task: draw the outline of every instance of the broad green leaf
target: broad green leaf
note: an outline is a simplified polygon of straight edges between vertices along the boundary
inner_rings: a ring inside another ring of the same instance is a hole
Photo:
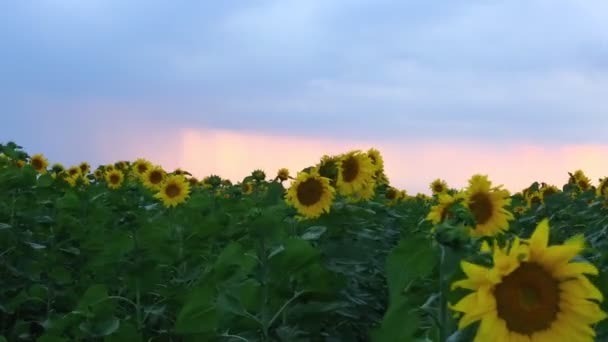
[[[196,334],[214,331],[217,327],[219,320],[219,316],[216,309],[214,301],[214,290],[210,287],[199,287],[192,290],[186,297],[185,303],[178,312],[174,328],[176,333],[181,334]]]
[[[307,228],[305,232],[301,235],[301,238],[305,240],[316,240],[320,238],[327,230],[327,227],[323,226],[312,226],[308,228]]]

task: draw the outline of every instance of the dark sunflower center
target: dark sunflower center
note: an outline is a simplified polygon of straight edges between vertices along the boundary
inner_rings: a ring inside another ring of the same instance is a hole
[[[43,164],[41,160],[37,158],[35,159],[33,159],[31,163],[34,169],[37,170],[41,170],[43,168]]]
[[[297,191],[297,198],[300,203],[306,206],[310,206],[315,204],[319,202],[323,194],[323,187],[320,181],[314,178],[310,178],[299,184]]]
[[[357,177],[359,173],[359,164],[357,160],[353,157],[350,157],[342,161],[342,177],[344,181],[348,183],[354,181]]]
[[[147,166],[144,164],[139,164],[137,167],[138,172],[141,173],[145,173],[143,172],[147,171]]]
[[[76,169],[70,169],[69,172],[70,176],[72,176],[76,175],[79,171]]]
[[[390,189],[387,189],[385,196],[388,200],[394,200],[397,196],[398,193],[396,189],[392,188],[388,188]]]
[[[549,328],[556,317],[559,310],[560,294],[558,282],[537,263],[524,262],[515,270],[503,279],[496,287],[494,291],[498,316],[505,320],[508,330],[527,335]]]
[[[110,175],[110,183],[114,184],[118,184],[120,182],[120,178],[117,174],[114,174]]]
[[[176,197],[181,193],[181,189],[178,185],[174,184],[169,184],[165,189],[165,193],[169,198],[173,198]]]
[[[589,183],[584,180],[579,180],[578,183],[579,188],[584,191],[588,190],[589,186]]]
[[[531,197],[531,204],[536,205],[541,203],[541,200],[539,196],[535,195],[536,196]]]
[[[432,191],[436,193],[440,193],[444,191],[444,188],[442,184],[438,183],[434,184],[433,183]]]
[[[494,208],[492,201],[487,193],[480,192],[474,194],[471,198],[470,208],[472,212],[475,217],[477,224],[483,224],[489,221],[492,216]]]
[[[86,173],[88,170],[88,166],[86,165],[80,165],[80,171],[81,169],[82,173]]]
[[[149,176],[149,179],[150,183],[155,184],[157,184],[161,182],[162,180],[162,174],[158,171],[152,171]]]

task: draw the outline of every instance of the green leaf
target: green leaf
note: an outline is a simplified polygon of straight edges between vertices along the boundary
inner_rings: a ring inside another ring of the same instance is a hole
[[[38,186],[41,187],[49,187],[53,184],[54,180],[51,175],[50,173],[48,173],[41,175],[38,179]]]
[[[79,325],[80,330],[91,336],[98,337],[106,336],[110,335],[118,330],[120,326],[120,320],[115,317],[110,317],[109,319],[89,321],[84,322]]]
[[[386,267],[386,275],[390,293],[389,298],[389,302],[395,301],[397,297],[401,296],[403,291],[410,283],[419,278],[429,276],[438,263],[438,258],[437,251],[433,248],[428,240],[423,237],[409,236],[400,241],[398,245],[392,250],[387,258]]]
[[[84,313],[88,312],[90,309],[92,310],[96,309],[93,306],[98,304],[108,297],[108,290],[106,286],[100,284],[96,284],[89,287],[82,296],[79,301],[77,307],[76,311]]]
[[[0,223],[0,230],[8,229],[12,228],[12,226],[6,223]]]
[[[400,303],[392,305],[387,312],[382,321],[380,326],[369,331],[373,342],[411,341],[414,334],[419,324],[419,319],[417,315],[412,312],[412,308],[404,301],[401,301]]]
[[[119,328],[116,332],[111,335],[105,337],[103,342],[120,342],[124,341],[135,342],[142,342],[142,337],[140,333],[139,333],[134,325],[126,321],[122,321]]]
[[[46,334],[41,336],[35,341],[40,342],[68,342],[69,340],[58,336],[54,336],[49,334]],[[0,342],[2,341],[0,338]]]
[[[285,249],[280,253],[269,260],[272,270],[282,277],[287,276],[294,272],[296,272],[317,261],[320,255],[318,250],[310,245],[307,241],[295,238],[289,238],[283,245]]]
[[[305,240],[317,240],[327,231],[327,227],[323,226],[312,226],[308,228],[307,228],[305,232],[301,235],[301,238]]]
[[[214,290],[210,287],[204,287],[194,288],[186,297],[185,303],[178,313],[174,328],[176,333],[181,334],[195,334],[211,332],[216,329],[219,321],[219,317],[214,302]]]
[[[0,335],[0,342],[7,342],[7,339],[2,335]]]

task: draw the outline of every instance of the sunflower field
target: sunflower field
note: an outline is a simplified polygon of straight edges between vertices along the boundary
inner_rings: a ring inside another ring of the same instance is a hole
[[[608,293],[608,178],[592,181],[579,169],[565,175],[563,185],[544,184],[541,179],[515,194],[491,182],[491,175],[473,174],[464,189],[454,189],[439,178],[429,185],[432,195],[411,195],[392,186],[384,172],[382,156],[375,148],[322,157],[317,164],[302,170],[255,170],[237,184],[213,174],[199,180],[185,170],[166,170],[148,160],[121,161],[93,168],[86,162],[69,167],[51,163],[41,154],[30,155],[14,142],[0,144],[0,341],[223,341],[227,342],[382,341],[608,341],[607,307],[603,297]]]

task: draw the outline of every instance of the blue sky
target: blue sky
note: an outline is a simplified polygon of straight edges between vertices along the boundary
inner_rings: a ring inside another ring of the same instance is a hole
[[[32,150],[46,151],[58,158],[69,158],[63,154],[91,147],[83,143],[101,126],[108,130],[107,139],[126,139],[138,126],[150,121],[166,128],[167,138],[181,127],[251,130],[271,134],[405,141],[465,139],[498,144],[525,142],[540,144],[608,143],[608,1],[458,1],[316,0],[235,1],[11,0],[0,3],[0,36],[2,56],[0,60],[0,98],[4,120],[0,128],[2,140],[13,139]]]

